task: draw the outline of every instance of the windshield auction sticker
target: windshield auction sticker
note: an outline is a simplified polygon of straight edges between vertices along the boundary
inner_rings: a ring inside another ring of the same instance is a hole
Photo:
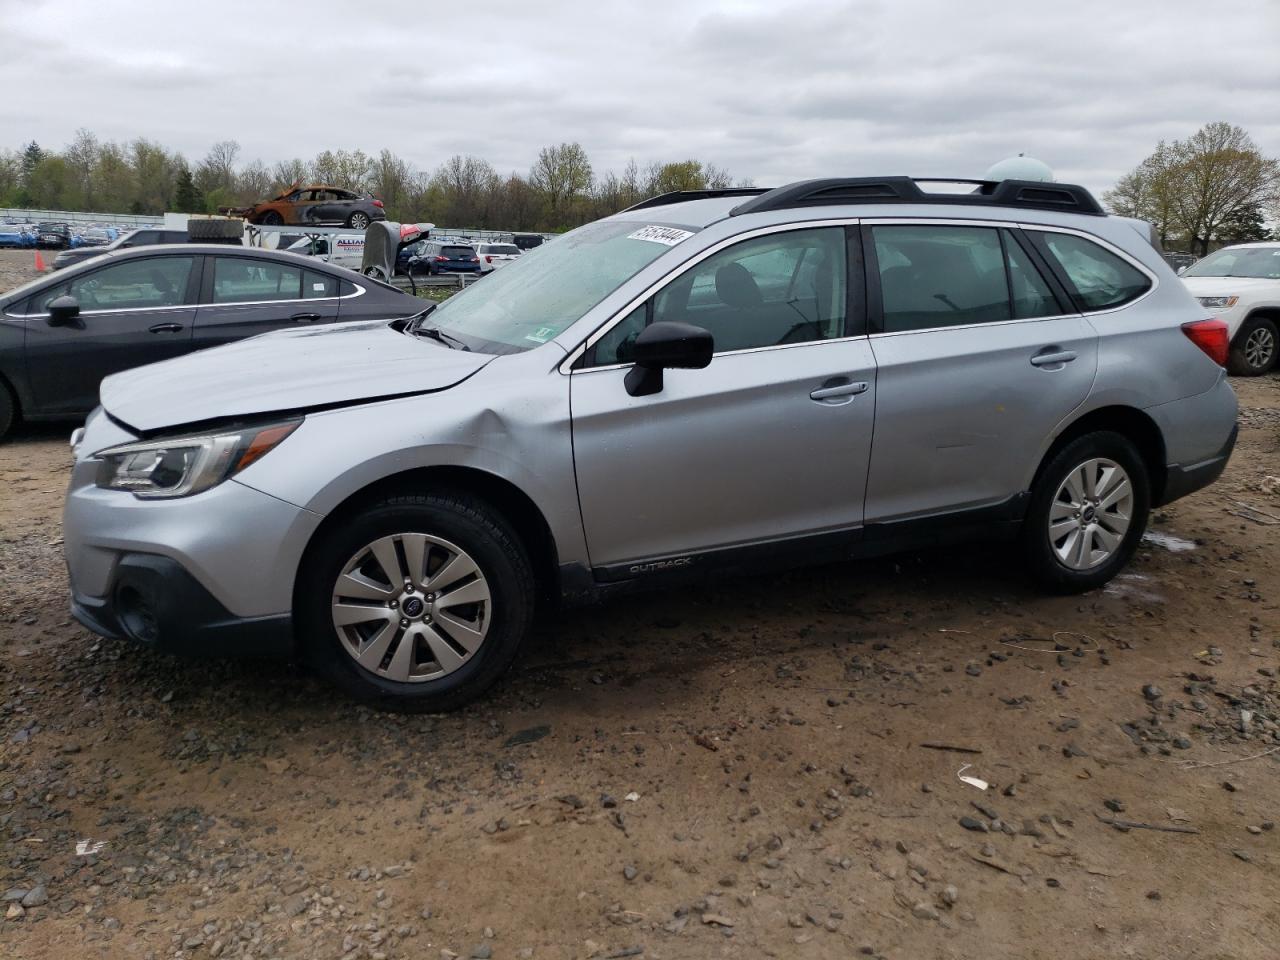
[[[671,227],[651,225],[642,228],[628,235],[628,239],[634,239],[654,242],[669,246],[674,246],[693,235],[693,232]]]

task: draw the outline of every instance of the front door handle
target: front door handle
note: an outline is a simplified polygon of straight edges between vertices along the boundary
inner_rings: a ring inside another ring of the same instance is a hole
[[[827,381],[823,386],[812,391],[809,395],[812,400],[836,405],[849,402],[855,396],[866,392],[868,388],[867,382],[862,381],[852,382],[844,378],[835,378]]]
[[[291,320],[297,322],[313,322],[321,319],[321,315],[317,313],[299,313],[292,315]]]
[[[1077,354],[1073,351],[1056,348],[1047,348],[1032,356],[1030,360],[1031,364],[1039,367],[1050,366],[1059,366],[1076,359]]]
[[[149,327],[149,332],[156,333],[179,333],[184,329],[182,325],[177,323],[162,323]]]

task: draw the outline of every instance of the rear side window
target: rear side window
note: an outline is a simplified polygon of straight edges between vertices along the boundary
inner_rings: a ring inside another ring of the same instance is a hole
[[[1010,231],[987,226],[918,225],[872,226],[881,291],[884,331],[901,332],[1053,316],[1064,312],[1064,307],[1030,256]]]
[[[1036,232],[1031,234],[1044,253],[1060,266],[1067,281],[1068,289],[1081,311],[1113,308],[1129,302],[1144,294],[1151,286],[1151,282],[1146,275],[1124,260],[1096,243],[1074,235],[1049,232]]]
[[[880,279],[884,332],[899,332],[1010,320],[1012,315],[999,230],[993,228],[932,225],[873,226],[872,231]]]
[[[215,257],[212,302],[218,303],[256,302],[300,299],[302,272],[296,266],[240,257]]]
[[[304,275],[304,285],[303,294],[306,299],[328,298],[338,296],[338,279],[332,276],[311,271],[306,271]]]

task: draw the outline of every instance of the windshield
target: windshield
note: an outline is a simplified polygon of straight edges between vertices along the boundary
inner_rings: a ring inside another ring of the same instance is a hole
[[[1226,248],[1218,251],[1199,261],[1184,272],[1183,276],[1200,277],[1227,277],[1273,279],[1280,279],[1280,246],[1276,247]]]
[[[636,273],[694,231],[689,228],[647,226],[640,222],[606,220],[589,224],[521,255],[506,267],[444,302],[431,316],[430,322],[482,352],[503,354],[530,350],[554,338]]]

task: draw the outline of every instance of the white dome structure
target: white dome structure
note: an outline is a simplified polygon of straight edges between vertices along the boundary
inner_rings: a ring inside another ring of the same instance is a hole
[[[988,169],[983,179],[996,182],[1010,180],[1053,182],[1054,178],[1051,168],[1042,161],[1022,154],[997,162]]]

